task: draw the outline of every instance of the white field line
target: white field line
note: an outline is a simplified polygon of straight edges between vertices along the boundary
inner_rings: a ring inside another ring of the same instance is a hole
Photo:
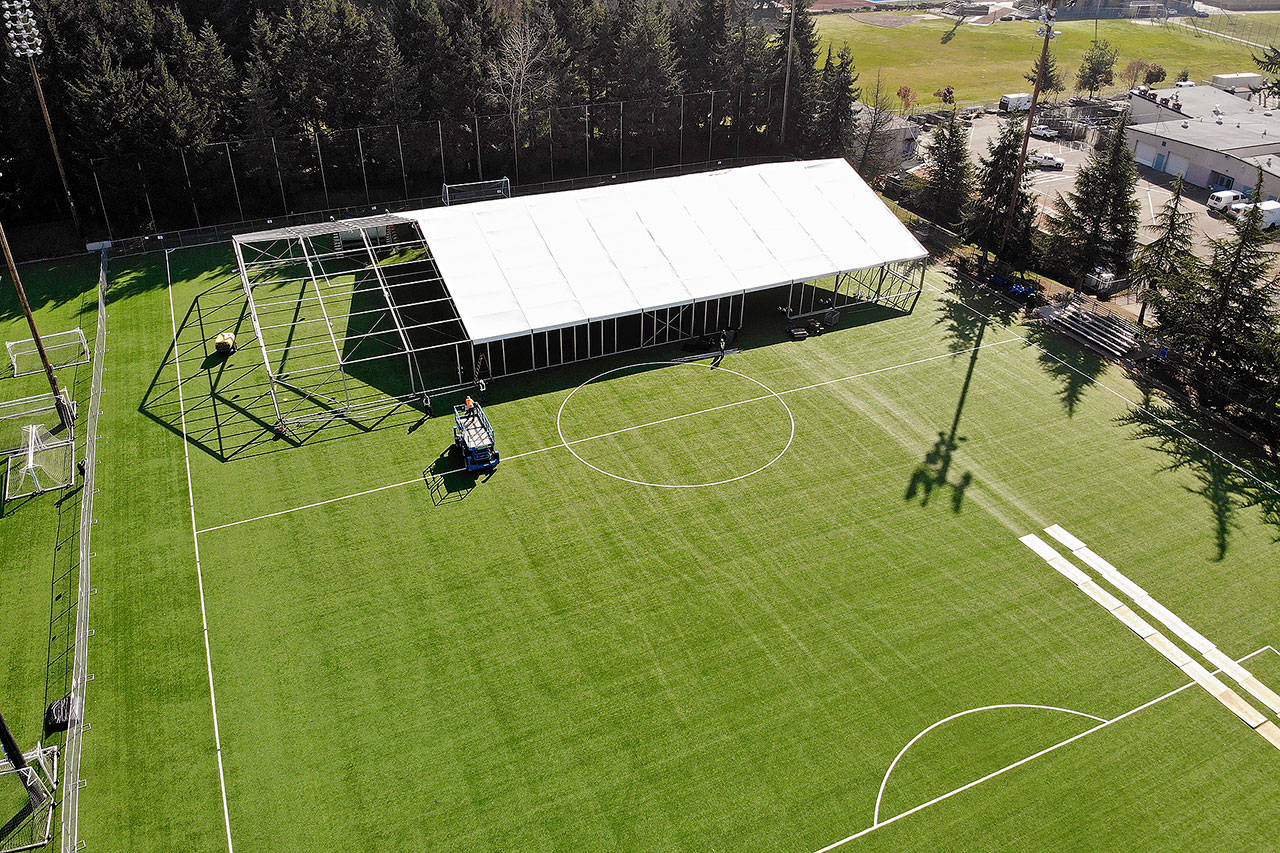
[[[695,417],[780,396],[814,389],[942,359],[970,353],[974,351],[1025,339],[1015,335],[1009,338],[955,351],[951,351],[905,363],[898,364],[802,386],[716,406],[697,411],[680,414],[548,446],[503,457],[503,461],[511,461],[579,444],[688,418]],[[380,486],[299,506],[200,529],[198,533],[206,533],[293,513],[388,490],[408,486],[423,481],[421,476],[412,479]],[[460,467],[435,475],[442,476],[463,472],[466,468]]]
[[[873,813],[873,823],[878,823],[882,801],[891,774],[900,760],[913,745],[937,727],[949,722],[975,713],[1003,709],[1026,709],[1054,711],[1086,717],[1101,723],[1107,722],[1104,718],[1083,712],[1055,706],[1015,703],[1017,704],[999,704],[973,708],[956,713],[937,721],[924,729],[909,741],[900,751],[890,764],[882,780]]]
[[[871,825],[847,837],[820,849],[815,853],[827,853],[876,830],[942,802],[963,792],[1094,733],[1108,727],[1196,685],[1193,680],[1181,686],[1109,720],[966,784],[885,820]],[[1268,650],[1276,652],[1269,644],[1237,660],[1238,664]]]
[[[226,786],[212,669],[210,641],[202,575],[202,569],[194,505],[194,493],[190,469],[189,442],[184,440],[183,444],[190,513],[201,613],[202,626],[211,704],[216,753],[228,852],[233,850]],[[186,433],[185,410],[182,391],[182,381],[178,348],[176,320],[172,291],[172,282],[169,264],[169,250],[165,251],[167,288],[173,337],[174,360],[180,408],[180,418],[184,437]]]
[[[1280,714],[1280,697],[1245,668],[1226,665],[1227,658],[1216,645],[1158,602],[1146,590],[1119,571],[1116,567],[1086,546],[1084,542],[1056,523],[1044,531],[1063,545],[1079,560],[1096,571],[1115,587],[1127,595],[1141,608],[1212,663],[1224,667],[1231,678],[1276,714]]]
[[[1014,329],[983,313],[962,300],[956,299],[957,302],[978,316],[985,318],[994,325],[1007,331],[1026,344],[1079,375],[1089,382],[1095,384],[1197,445],[1259,485],[1280,496],[1280,488],[1264,481],[1220,453],[1205,445],[1177,427],[1099,380],[1082,371],[1017,333]],[[926,286],[941,294],[948,295],[946,291],[926,282]]]

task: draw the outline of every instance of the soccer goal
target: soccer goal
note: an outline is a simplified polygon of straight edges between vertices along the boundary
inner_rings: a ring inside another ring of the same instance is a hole
[[[8,458],[5,495],[6,500],[41,494],[50,490],[66,488],[74,484],[74,438],[70,435],[61,439],[55,436],[44,426],[37,424],[23,426],[24,441],[21,450]]]
[[[511,197],[511,186],[508,177],[495,180],[454,184],[443,184],[442,200],[445,205],[451,205],[477,201]]]
[[[83,332],[79,327],[71,330],[42,336],[43,344],[51,365],[54,369],[87,363],[90,359],[89,347]],[[43,368],[34,339],[24,339],[5,343],[12,368],[12,376],[22,376],[40,372]]]
[[[58,751],[56,747],[37,745],[36,749],[22,756],[22,767],[16,767],[8,758],[0,759],[0,822],[0,853],[13,853],[45,847],[52,839],[53,814],[56,803],[54,796],[58,770]]]

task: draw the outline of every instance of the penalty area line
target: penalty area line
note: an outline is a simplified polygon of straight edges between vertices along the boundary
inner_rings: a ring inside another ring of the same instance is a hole
[[[814,853],[827,853],[855,840],[946,800],[1092,734],[1108,727],[1197,685],[1196,681],[1192,680],[1185,684],[1111,719],[970,782],[885,820],[877,822],[845,838],[819,849]],[[1274,647],[1266,645],[1236,660],[1239,664],[1267,650],[1280,654]],[[1223,670],[1217,669],[1212,674],[1220,674]]]
[[[947,358],[963,355],[979,350],[1013,342],[1027,342],[1015,333],[1012,337],[960,350],[950,351],[916,360],[784,390],[769,394],[638,424],[599,434],[580,438],[506,456],[503,460],[508,462],[587,442],[618,435],[687,418],[699,416],[784,395],[810,390]],[[207,533],[273,518],[415,484],[424,479],[420,476],[412,479],[374,487],[356,492],[231,522],[200,528],[197,533]],[[464,472],[465,468],[459,467],[436,475],[442,476]]]

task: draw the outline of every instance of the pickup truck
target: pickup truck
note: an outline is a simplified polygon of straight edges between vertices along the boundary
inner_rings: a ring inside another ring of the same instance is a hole
[[[1036,138],[1050,140],[1057,138],[1058,132],[1046,125],[1037,125],[1030,128],[1030,135]]]
[[[1062,171],[1065,166],[1065,161],[1061,158],[1049,153],[1042,153],[1034,152],[1028,156],[1028,162],[1032,165],[1039,167],[1043,169]]]

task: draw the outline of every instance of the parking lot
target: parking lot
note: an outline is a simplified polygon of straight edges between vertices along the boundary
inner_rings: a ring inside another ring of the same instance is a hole
[[[1062,172],[1029,167],[1031,187],[1043,212],[1048,212],[1057,194],[1071,191],[1077,171],[1088,161],[1090,150],[1081,143],[1060,143],[1032,138],[1027,151],[1050,153],[1062,158],[1066,163]],[[1143,226],[1150,226],[1160,208],[1171,196],[1173,176],[1139,165],[1136,195],[1141,205],[1140,220]],[[1231,221],[1210,212],[1206,206],[1209,189],[1187,185],[1184,190],[1184,197],[1188,202],[1187,209],[1195,213],[1195,227],[1207,237],[1223,237],[1231,232]],[[999,133],[1000,116],[984,115],[973,121],[970,137],[970,151],[976,162],[978,156],[985,155],[987,141]],[[1204,240],[1199,245],[1200,252],[1207,257],[1208,251]],[[1152,234],[1145,230],[1140,239],[1149,240]]]

